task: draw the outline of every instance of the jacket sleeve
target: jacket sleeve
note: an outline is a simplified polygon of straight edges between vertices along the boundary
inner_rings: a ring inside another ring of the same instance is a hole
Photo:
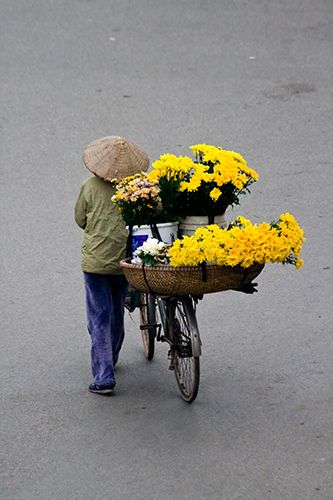
[[[80,228],[85,229],[86,225],[87,203],[86,196],[85,198],[84,186],[82,186],[75,206],[75,221],[78,225]]]

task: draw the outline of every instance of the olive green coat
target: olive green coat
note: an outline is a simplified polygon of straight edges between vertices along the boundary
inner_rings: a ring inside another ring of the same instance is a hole
[[[100,274],[123,274],[118,262],[125,257],[128,232],[124,222],[116,206],[111,200],[112,196],[115,194],[115,190],[109,182],[100,179],[96,177],[90,177],[83,182],[75,207],[75,221],[84,231],[84,237],[81,251],[82,261],[82,271]]]

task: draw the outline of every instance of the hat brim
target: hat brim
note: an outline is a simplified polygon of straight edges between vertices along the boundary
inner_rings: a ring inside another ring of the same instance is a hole
[[[110,181],[114,179],[120,179],[143,171],[147,171],[149,164],[149,159],[147,155],[140,146],[129,140],[118,136],[108,136],[93,141],[87,145],[83,154],[83,161],[87,169],[102,179]]]

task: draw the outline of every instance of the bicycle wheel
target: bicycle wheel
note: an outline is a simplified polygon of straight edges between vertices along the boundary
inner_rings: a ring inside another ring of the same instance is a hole
[[[174,371],[178,387],[182,397],[186,402],[190,403],[194,401],[198,393],[200,377],[200,364],[199,360],[200,352],[200,338],[195,313],[192,302],[191,297],[182,297],[177,300],[174,305],[173,322],[173,361]]]
[[[141,293],[140,308],[140,328],[142,337],[144,353],[145,357],[149,360],[153,359],[154,354],[156,331],[156,313],[155,298],[151,294],[147,293]]]

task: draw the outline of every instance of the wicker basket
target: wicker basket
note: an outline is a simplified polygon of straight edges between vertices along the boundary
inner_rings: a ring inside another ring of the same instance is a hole
[[[119,263],[129,283],[135,288],[143,292],[153,292],[160,295],[198,295],[228,290],[237,290],[249,283],[258,276],[264,267],[264,265],[256,264],[246,269],[239,266],[233,267],[208,264],[204,267],[198,266],[185,266],[177,268],[163,265],[151,266],[144,266],[137,264],[132,264],[128,258]]]

